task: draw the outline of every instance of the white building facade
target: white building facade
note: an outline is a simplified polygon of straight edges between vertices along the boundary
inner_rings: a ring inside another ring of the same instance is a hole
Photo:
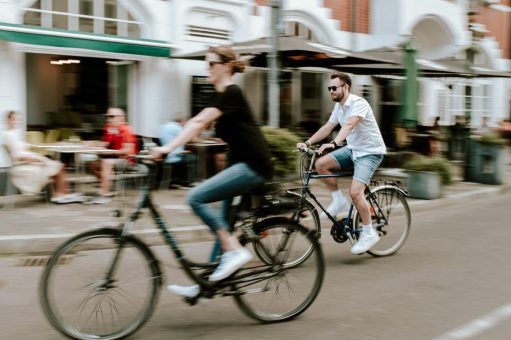
[[[50,127],[62,113],[69,119],[68,112],[78,112],[79,117],[74,127],[83,128],[95,123],[101,124],[103,109],[111,105],[125,107],[131,124],[139,135],[154,136],[157,127],[179,113],[190,117],[200,105],[200,95],[207,72],[205,63],[157,56],[128,49],[118,53],[112,48],[97,49],[46,44],[39,39],[36,44],[2,39],[0,34],[0,112],[15,110],[23,114],[28,129],[34,126]],[[114,45],[114,37],[132,40],[121,44],[139,44],[144,47],[168,48],[172,55],[203,49],[207,46],[249,40],[270,35],[270,7],[258,5],[252,0],[0,0],[0,22],[5,29],[35,27],[47,30],[49,35],[64,31],[83,33],[95,39],[102,36]],[[328,1],[314,0],[283,0],[282,25],[287,34],[350,50],[367,50],[382,47],[394,47],[415,36],[419,58],[429,60],[444,59],[448,57],[465,58],[464,51],[471,46],[477,51],[475,61],[480,67],[509,71],[509,60],[503,60],[498,44],[490,39],[472,40],[467,19],[469,0],[450,1],[446,0],[370,0],[370,28],[368,33],[352,33],[341,30],[341,22],[333,17],[331,8],[326,7]],[[461,81],[444,78],[420,80],[420,123],[429,124],[437,114],[445,124],[454,122],[455,117],[470,112],[471,124],[477,127],[482,116],[489,115],[494,122],[510,117],[510,79],[469,79]],[[281,97],[281,126],[295,126],[305,114],[311,113],[324,121],[332,107],[325,85],[331,71],[315,69],[302,70],[286,70],[283,74]],[[380,120],[391,120],[386,116],[399,108],[399,94],[392,95],[399,85],[399,80],[355,75],[353,91],[368,98]],[[236,79],[244,88],[253,110],[261,121],[267,121],[266,70],[253,68]],[[80,66],[65,64],[70,60],[81,60]],[[0,165],[6,164],[6,159],[0,157]],[[0,129],[4,128],[5,121],[2,116]]]

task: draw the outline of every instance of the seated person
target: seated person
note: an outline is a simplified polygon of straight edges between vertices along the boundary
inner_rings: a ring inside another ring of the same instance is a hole
[[[79,194],[70,194],[68,185],[66,181],[66,176],[64,166],[61,162],[52,160],[40,154],[30,151],[28,145],[22,135],[22,131],[16,128],[17,122],[17,113],[10,110],[7,114],[7,129],[3,134],[3,143],[11,160],[12,164],[10,171],[12,181],[17,188],[23,193],[38,194],[53,178],[53,194],[51,198],[52,202],[60,204],[78,202],[82,202],[84,198]]]
[[[110,178],[114,173],[114,170],[123,170],[133,164],[129,158],[137,153],[137,148],[136,137],[131,128],[127,123],[125,118],[125,114],[123,110],[119,108],[108,108],[106,115],[107,122],[104,128],[104,132],[101,144],[102,146],[119,151],[114,154],[115,158],[102,158],[92,163],[91,168],[92,172],[100,179],[100,187],[99,196],[89,202],[93,204],[102,204],[110,202],[115,193],[111,191],[112,184]]]
[[[197,159],[193,153],[185,151],[184,146],[180,146],[167,156],[164,162],[173,166],[171,183],[182,185],[186,187],[190,187],[197,177],[196,173],[197,169],[196,165]],[[158,130],[157,135],[161,145],[165,145],[170,142],[182,132],[185,120],[180,114],[173,121],[163,124]]]

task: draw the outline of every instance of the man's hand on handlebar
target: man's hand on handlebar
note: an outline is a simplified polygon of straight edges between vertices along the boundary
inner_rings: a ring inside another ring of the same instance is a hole
[[[318,151],[320,153],[318,154],[322,154],[326,151],[332,149],[332,150],[335,149],[335,145],[332,143],[325,143],[327,144],[322,144]]]
[[[305,151],[308,147],[306,143],[297,143],[296,146],[298,150]]]

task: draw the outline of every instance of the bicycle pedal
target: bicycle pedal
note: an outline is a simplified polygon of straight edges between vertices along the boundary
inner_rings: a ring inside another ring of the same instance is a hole
[[[201,296],[197,296],[197,297],[190,298],[185,296],[184,301],[187,303],[191,306],[200,305],[206,305],[213,299]]]

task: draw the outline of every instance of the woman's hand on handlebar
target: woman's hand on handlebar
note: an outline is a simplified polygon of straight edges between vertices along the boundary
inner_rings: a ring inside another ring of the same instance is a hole
[[[151,156],[153,160],[163,160],[168,153],[169,153],[167,149],[164,147],[154,147],[149,150]]]

